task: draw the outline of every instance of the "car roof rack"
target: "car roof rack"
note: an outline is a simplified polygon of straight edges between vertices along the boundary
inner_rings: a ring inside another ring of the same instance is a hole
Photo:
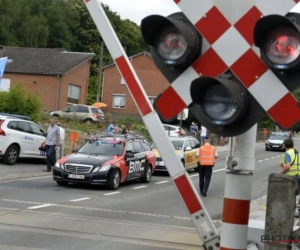
[[[32,119],[28,116],[19,115],[6,113],[0,113],[0,116],[2,116],[10,118],[16,118],[26,120],[30,120]]]
[[[123,141],[136,140],[134,139],[141,140],[145,140],[145,137],[139,134],[132,135],[130,134],[109,134],[105,133],[101,134],[94,134],[88,133],[88,139],[87,137],[86,141],[94,141],[103,138],[109,138],[115,140]]]

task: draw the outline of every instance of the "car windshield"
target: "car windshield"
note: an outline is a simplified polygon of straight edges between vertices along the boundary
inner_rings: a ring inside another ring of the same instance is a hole
[[[284,140],[289,138],[289,135],[287,134],[272,134],[269,139],[272,140]]]
[[[175,150],[181,150],[183,146],[183,141],[181,140],[171,140],[171,142]],[[153,143],[152,143],[150,147],[152,148],[150,149],[157,149],[156,145]]]
[[[98,140],[99,141],[89,142],[88,142],[81,147],[77,152],[83,154],[87,154],[106,155],[117,156],[122,154],[124,149],[124,144],[122,143],[116,143],[112,141]]]

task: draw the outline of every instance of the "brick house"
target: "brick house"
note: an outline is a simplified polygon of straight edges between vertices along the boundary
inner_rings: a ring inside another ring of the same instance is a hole
[[[0,46],[0,57],[7,57],[11,62],[6,65],[1,86],[2,90],[7,90],[16,83],[23,83],[27,89],[31,91],[41,98],[43,110],[47,111],[60,110],[67,106],[75,104],[85,104],[87,97],[90,68],[90,61],[94,55],[93,53],[86,53],[68,52],[63,49],[24,48],[20,47],[10,47]]]
[[[138,110],[125,84],[125,82],[121,76],[115,64],[112,64],[104,67],[104,74],[102,91],[101,98],[102,102],[106,103],[107,107],[101,109],[114,115],[131,115],[135,116],[139,114]],[[131,57],[130,58],[131,63],[137,74],[148,96],[149,100],[153,103],[156,97],[161,93],[170,85],[169,83],[156,66],[150,54],[146,52],[142,52]]]

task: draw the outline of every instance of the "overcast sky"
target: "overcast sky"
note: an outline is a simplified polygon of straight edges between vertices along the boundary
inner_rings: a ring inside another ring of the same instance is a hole
[[[164,15],[164,16],[180,11],[176,4],[171,0],[101,0],[101,2],[109,6],[110,6],[111,10],[118,13],[122,19],[129,19],[135,22],[140,25],[142,19],[148,15],[157,14]]]

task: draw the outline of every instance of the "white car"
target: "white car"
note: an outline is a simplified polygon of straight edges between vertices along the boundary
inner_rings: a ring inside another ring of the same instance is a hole
[[[33,122],[25,119],[20,116],[16,116],[10,115],[9,116],[0,114],[0,157],[3,163],[9,165],[14,165],[19,158],[35,158],[46,159],[45,153],[39,150],[41,143],[45,141],[46,135],[45,131],[39,126]]]
[[[186,134],[186,133],[183,129],[178,126],[171,125],[165,124],[163,124],[163,126],[165,130],[168,135],[169,136],[174,137],[185,136]]]

